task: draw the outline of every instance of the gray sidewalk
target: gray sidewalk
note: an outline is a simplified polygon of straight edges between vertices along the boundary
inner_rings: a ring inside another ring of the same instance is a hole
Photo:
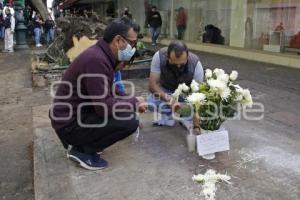
[[[0,156],[1,160],[0,165],[0,199],[7,200],[28,200],[33,199],[33,183],[32,146],[33,140],[32,117],[32,107],[41,104],[49,104],[50,100],[48,96],[48,91],[33,91],[31,85],[30,62],[30,51],[23,51],[10,54],[4,54],[0,52],[0,137]]]
[[[248,87],[252,91],[255,102],[262,102],[265,106],[264,119],[259,121],[249,121],[243,120],[229,121],[225,124],[230,133],[231,151],[217,154],[217,159],[210,161],[203,160],[194,153],[188,153],[184,135],[186,131],[177,124],[174,128],[154,127],[151,123],[152,117],[151,112],[141,116],[145,127],[141,131],[141,136],[139,142],[134,142],[135,135],[109,148],[104,152],[103,156],[110,164],[110,168],[97,172],[90,172],[75,166],[72,162],[67,160],[65,152],[59,143],[53,131],[46,122],[38,123],[41,116],[37,115],[34,120],[39,128],[35,129],[35,140],[34,155],[36,168],[35,173],[35,194],[37,199],[87,199],[91,200],[102,199],[158,200],[163,199],[177,200],[204,199],[200,192],[202,187],[191,180],[193,174],[203,173],[208,169],[214,169],[222,173],[226,173],[232,177],[232,185],[223,184],[218,186],[216,199],[243,200],[263,199],[270,200],[278,199],[283,200],[296,200],[300,198],[299,178],[300,174],[300,108],[300,96],[294,88],[298,82],[284,89],[284,84],[268,84],[268,68],[262,69],[257,62],[254,68],[248,68],[241,62],[241,79],[239,83],[244,87]],[[137,93],[146,92],[147,80],[132,80],[135,84]],[[272,75],[271,79],[278,80],[279,70],[285,71],[281,68],[272,68]],[[288,68],[286,74],[281,75],[290,77],[287,81],[293,81],[294,76],[300,72],[293,70],[291,74]],[[44,114],[48,107],[37,107],[37,113]],[[206,66],[210,66],[210,60],[204,60]],[[207,59],[214,56],[206,55]],[[265,70],[264,74],[258,73]],[[224,64],[227,58],[223,58]]]

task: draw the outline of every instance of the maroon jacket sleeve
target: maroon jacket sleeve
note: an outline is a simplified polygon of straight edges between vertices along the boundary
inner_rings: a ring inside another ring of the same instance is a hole
[[[86,66],[85,70],[85,74],[98,75],[102,77],[85,77],[82,82],[86,90],[87,96],[91,97],[91,102],[95,103],[94,107],[97,114],[101,116],[105,115],[105,110],[102,106],[106,106],[108,116],[111,116],[113,112],[114,107],[126,111],[135,111],[137,102],[137,98],[133,97],[125,99],[121,99],[113,96],[112,87],[113,74],[105,64],[99,64],[99,60],[91,58]],[[102,105],[96,105],[100,103]]]

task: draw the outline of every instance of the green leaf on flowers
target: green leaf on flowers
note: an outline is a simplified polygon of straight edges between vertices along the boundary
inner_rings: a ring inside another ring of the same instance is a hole
[[[177,114],[186,116],[190,116],[192,112],[191,106],[187,105],[182,105],[176,112]]]

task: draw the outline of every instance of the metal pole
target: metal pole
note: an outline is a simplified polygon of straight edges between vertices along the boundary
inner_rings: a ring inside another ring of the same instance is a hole
[[[25,3],[24,0],[20,0],[15,2],[15,12],[16,26],[15,30],[16,40],[16,44],[15,48],[18,49],[20,49],[29,48],[27,44],[26,38],[27,34],[27,27],[25,26],[25,22],[24,18],[23,11],[25,7]]]
[[[171,9],[170,24],[170,39],[173,39],[174,37],[173,27],[174,25],[174,0],[171,0]]]

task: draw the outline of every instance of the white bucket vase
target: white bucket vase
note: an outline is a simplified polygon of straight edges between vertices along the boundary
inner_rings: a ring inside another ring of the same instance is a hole
[[[205,154],[201,154],[199,151],[199,148],[198,151],[199,157],[200,155],[203,159],[210,160],[211,160],[215,158],[215,153],[219,151],[217,151],[212,153]],[[202,134],[196,137],[202,137],[200,136],[204,134],[211,134],[216,133],[221,131],[225,131],[224,127],[220,127],[219,129],[214,131],[206,130],[201,129],[201,133]],[[197,138],[197,147],[198,149],[200,145],[205,145],[202,143],[200,144],[199,140]],[[227,141],[228,142],[229,144],[229,141]],[[226,147],[225,150],[227,149]],[[228,140],[228,136],[227,139]]]

